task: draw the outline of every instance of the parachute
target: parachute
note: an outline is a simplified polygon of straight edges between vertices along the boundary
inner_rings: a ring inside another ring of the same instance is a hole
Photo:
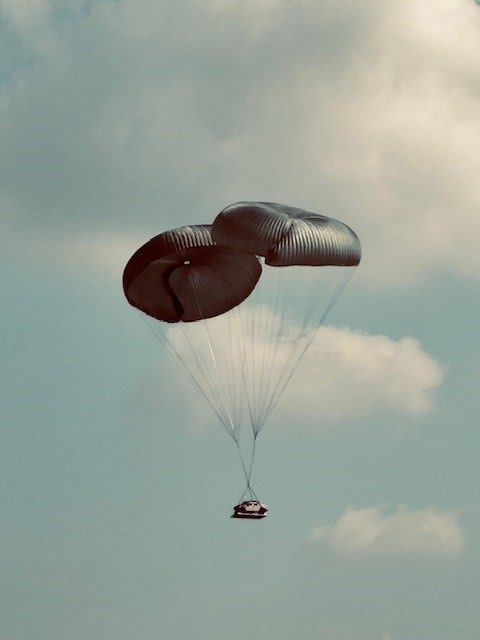
[[[172,230],[156,236],[136,251],[127,264],[123,276],[124,291],[128,302],[155,319],[171,323],[203,320],[223,314],[242,302],[252,291],[261,273],[261,267],[256,256],[243,254],[228,248],[215,246],[212,240],[209,225],[197,225]]]
[[[360,241],[354,231],[340,221],[285,205],[259,202],[240,202],[228,206],[219,213],[211,225],[194,225],[171,230],[154,237],[134,253],[126,265],[123,276],[123,287],[128,302],[144,313],[148,324],[209,405],[237,447],[246,483],[238,504],[245,500],[260,503],[251,485],[257,438],[288,385],[320,327],[348,282],[361,257]]]

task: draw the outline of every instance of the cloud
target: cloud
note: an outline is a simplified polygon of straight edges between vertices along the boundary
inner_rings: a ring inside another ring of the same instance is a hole
[[[431,507],[421,510],[412,510],[406,506],[401,506],[394,513],[386,514],[383,505],[361,509],[349,508],[334,525],[316,527],[312,532],[309,539],[316,545],[328,545],[340,554],[365,556],[434,556],[455,557],[461,553],[464,547],[463,533],[457,518],[456,514]]]
[[[31,28],[46,23],[49,12],[49,4],[48,0],[0,0],[0,9],[4,17],[12,23],[15,28],[22,32],[26,30],[28,36]]]
[[[434,392],[443,380],[443,367],[424,350],[418,340],[408,337],[396,341],[383,335],[371,335],[345,328],[321,327],[318,332],[303,329],[301,324],[288,314],[275,313],[267,306],[252,305],[246,302],[233,312],[205,322],[166,326],[154,320],[147,321],[157,333],[173,347],[181,366],[170,363],[169,376],[177,378],[178,388],[188,388],[190,375],[202,389],[202,393],[228,424],[231,417],[235,423],[248,422],[251,414],[255,425],[263,425],[286,383],[286,390],[275,411],[277,427],[287,429],[304,429],[311,433],[320,433],[343,422],[367,418],[400,415],[410,419],[425,415],[434,408]],[[192,390],[192,401],[189,406],[193,421],[198,427],[201,398]],[[308,344],[310,345],[297,369],[295,363]]]
[[[51,231],[47,228],[33,230],[7,224],[2,230],[0,241],[0,249],[2,256],[10,261],[15,260],[34,267],[69,273],[82,274],[91,281],[111,285],[113,280],[120,287],[121,274],[126,263],[131,255],[143,242],[143,235],[135,232],[115,231],[76,229]]]
[[[383,335],[372,335],[345,328],[326,327],[320,328],[296,375],[294,393],[288,393],[282,406],[282,414],[290,417],[290,422],[294,422],[292,416],[300,416],[303,423],[314,428],[326,421],[335,423],[346,419],[378,415],[386,411],[403,413],[412,416],[422,416],[434,408],[434,392],[443,380],[443,368],[439,362],[425,351],[415,337],[404,337],[397,341]]]
[[[7,29],[12,30],[17,37],[22,47],[29,51],[30,54],[46,54],[51,53],[54,49],[54,33],[50,24],[51,5],[49,0],[0,0],[0,21],[4,22]]]
[[[88,10],[53,11],[51,3],[2,0],[3,15],[22,35],[9,52],[10,75],[4,79],[0,102],[3,124],[0,134],[0,189],[2,198],[12,203],[18,220],[31,228],[116,230],[129,234],[140,225],[160,230],[189,222],[208,222],[223,206],[244,198],[286,202],[343,219],[360,233],[365,255],[359,274],[365,284],[384,287],[414,285],[438,269],[449,269],[464,277],[475,277],[480,272],[480,256],[474,240],[480,233],[479,157],[480,137],[478,75],[480,32],[477,6],[462,0],[394,0],[387,4],[378,0],[365,5],[349,0],[340,4],[309,1],[296,5],[279,2],[202,2],[179,3],[141,1],[92,3]],[[39,33],[48,39],[49,46],[37,47]]]

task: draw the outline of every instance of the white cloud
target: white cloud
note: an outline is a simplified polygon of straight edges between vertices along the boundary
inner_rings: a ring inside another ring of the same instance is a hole
[[[349,508],[335,524],[318,527],[312,531],[310,538],[313,543],[321,545],[328,545],[339,553],[352,555],[381,556],[440,556],[453,557],[460,554],[464,546],[463,533],[455,513],[440,510],[432,507],[421,510],[412,510],[406,506],[402,506],[392,513],[383,513],[385,508],[381,505],[362,509]]]
[[[479,95],[477,77],[480,43],[478,7],[464,0],[406,0],[322,3],[311,0],[294,5],[276,2],[219,2],[192,2],[185,14],[182,3],[134,1],[126,3],[105,2],[53,23],[48,2],[3,0],[3,11],[26,37],[45,27],[58,38],[55,50],[41,50],[39,64],[29,64],[4,87],[0,166],[2,192],[15,203],[19,219],[78,227],[135,229],[140,219],[156,226],[156,232],[179,223],[208,221],[223,206],[239,199],[268,199],[290,203],[341,218],[358,230],[365,250],[360,276],[365,283],[381,286],[416,284],[441,267],[469,278],[480,273],[480,256],[475,243],[480,233],[480,155]]]
[[[54,36],[53,31],[49,22],[51,7],[49,0],[0,0],[0,19],[3,18],[8,23],[13,26],[15,30],[23,39],[23,43],[27,48],[35,50],[39,53],[52,53],[54,49]]]
[[[49,13],[49,4],[48,0],[0,0],[0,9],[3,15],[12,21],[13,24],[20,30],[45,23]]]
[[[242,416],[248,421],[249,407],[253,412],[256,424],[262,419],[271,399],[292,370],[291,364],[306,344],[312,340],[300,366],[294,374],[273,416],[277,428],[306,430],[312,433],[319,433],[332,428],[343,421],[357,421],[362,418],[391,417],[397,413],[408,419],[427,414],[434,406],[434,391],[442,383],[443,367],[422,348],[418,340],[408,337],[396,341],[382,335],[369,335],[346,328],[322,327],[315,336],[309,331],[302,333],[300,325],[264,307],[246,305],[229,314],[200,323],[164,326],[154,321],[159,333],[167,336],[191,374],[195,377],[213,404],[227,420],[230,413],[239,422]],[[198,429],[202,416],[198,409],[203,401],[199,397],[185,409],[192,412],[192,419]],[[190,384],[179,367],[171,363],[171,376],[177,377],[179,388]],[[211,418],[203,414],[210,424]]]
[[[320,429],[322,424],[378,414],[387,411],[402,412],[408,415],[416,416],[428,413],[434,406],[434,391],[442,383],[443,369],[439,362],[424,350],[418,340],[412,337],[405,337],[397,341],[383,335],[371,335],[346,328],[327,327],[321,327],[296,375],[294,393],[287,393],[282,406],[282,414],[290,417],[290,422],[295,423],[293,416],[301,416],[302,423]],[[302,407],[308,408],[302,413]]]
[[[86,277],[99,283],[108,282],[110,287],[112,280],[119,284],[124,266],[131,255],[144,241],[144,237],[139,234],[123,232],[109,232],[102,230],[58,230],[52,231],[47,228],[39,229],[29,229],[17,228],[7,224],[2,230],[0,241],[0,249],[4,257],[9,257],[30,265],[68,273],[68,272],[83,273]]]

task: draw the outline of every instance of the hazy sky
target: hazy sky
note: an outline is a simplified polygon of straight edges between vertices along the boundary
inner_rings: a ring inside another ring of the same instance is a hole
[[[479,399],[480,153],[480,9],[474,0],[313,1],[259,0],[64,0],[0,0],[0,183],[2,316],[1,401],[0,640],[238,640],[249,637],[279,640],[478,640],[480,629]],[[122,295],[120,274],[127,259],[140,244],[165,229],[190,223],[209,223],[224,206],[241,199],[281,202],[341,219],[357,231],[364,251],[361,265],[260,438],[254,487],[272,510],[262,522],[236,522],[228,517],[243,487],[241,469],[232,443]]]

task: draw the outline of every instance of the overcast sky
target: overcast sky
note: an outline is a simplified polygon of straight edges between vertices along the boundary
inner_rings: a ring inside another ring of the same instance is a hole
[[[261,637],[267,640],[478,640],[480,625],[479,401],[480,347],[478,336],[480,265],[480,8],[474,0],[313,1],[259,0],[0,0],[0,188],[2,315],[1,400],[0,640],[217,640]],[[183,224],[210,223],[221,208],[240,200],[282,202],[343,220],[355,230],[362,241],[363,262],[313,344],[259,440],[254,489],[272,510],[262,522],[235,522],[227,516],[243,488],[241,469],[231,440],[122,295],[121,272],[131,253],[152,236]]]

